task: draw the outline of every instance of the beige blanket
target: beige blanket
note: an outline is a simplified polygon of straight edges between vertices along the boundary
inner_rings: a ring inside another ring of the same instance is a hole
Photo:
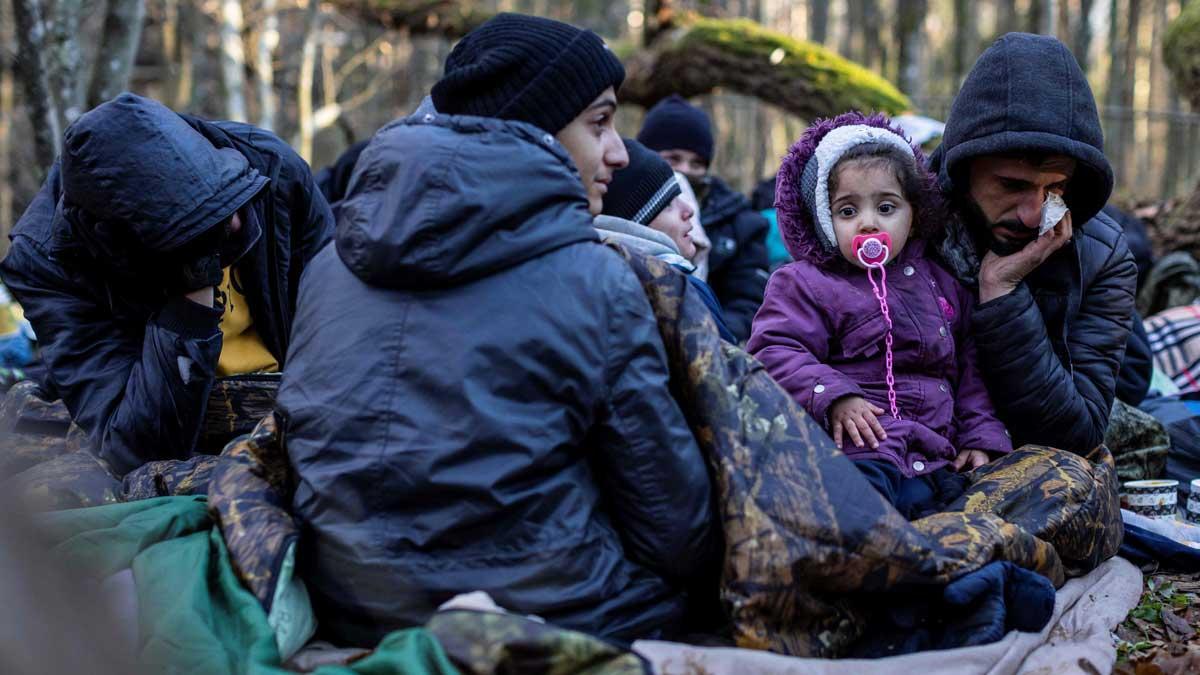
[[[787,657],[765,652],[732,648],[705,648],[660,641],[638,641],[633,648],[650,661],[657,672],[666,675],[705,673],[713,675],[730,675],[753,672],[765,675],[891,675],[898,673],[929,675],[956,675],[973,674],[1006,675],[1021,673],[1056,675],[1110,673],[1115,662],[1116,654],[1111,632],[1137,603],[1142,591],[1142,574],[1132,564],[1120,558],[1112,558],[1087,575],[1067,582],[1058,592],[1053,618],[1041,634],[1012,632],[999,642],[977,647],[921,653],[875,660],[829,660]]]

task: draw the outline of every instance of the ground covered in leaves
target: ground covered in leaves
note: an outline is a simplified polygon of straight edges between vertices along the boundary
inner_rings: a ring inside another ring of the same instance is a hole
[[[1172,675],[1186,673],[1200,673],[1200,574],[1182,575],[1147,573],[1145,577],[1145,589],[1139,604],[1116,630],[1118,659],[1114,672],[1123,675]]]

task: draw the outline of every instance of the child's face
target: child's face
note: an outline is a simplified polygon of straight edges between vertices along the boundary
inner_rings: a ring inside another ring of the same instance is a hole
[[[892,169],[885,162],[857,159],[841,163],[835,169],[837,174],[836,191],[830,196],[834,229],[839,250],[845,258],[858,267],[864,267],[851,246],[856,235],[887,232],[892,242],[889,260],[897,259],[903,249],[911,232],[913,215],[911,204],[905,199],[903,190]]]
[[[696,246],[690,235],[693,210],[686,200],[681,196],[676,196],[669,205],[648,224],[653,229],[667,234],[679,249],[682,256],[690,261],[696,254]]]

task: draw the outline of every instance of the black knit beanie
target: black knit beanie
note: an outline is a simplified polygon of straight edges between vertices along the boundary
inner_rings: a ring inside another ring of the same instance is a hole
[[[674,172],[669,164],[654,152],[634,139],[623,139],[630,159],[627,166],[615,172],[604,198],[602,213],[647,225],[669,205],[673,199],[682,193]]]
[[[556,134],[582,112],[608,87],[618,88],[625,77],[624,67],[599,36],[592,32],[550,19],[511,13],[501,13],[483,24],[460,40],[447,58],[443,77],[434,85],[431,93],[435,107],[441,113],[470,115],[524,121]]]
[[[679,95],[671,95],[651,108],[645,118],[637,140],[652,150],[659,151],[678,149],[688,150],[697,153],[707,164],[712,162],[714,143],[710,120],[704,111],[690,104]]]

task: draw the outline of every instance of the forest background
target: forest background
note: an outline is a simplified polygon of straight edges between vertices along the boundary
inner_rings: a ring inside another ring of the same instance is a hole
[[[689,17],[746,18],[786,39],[787,57],[825,53],[808,51],[813,43],[864,67],[896,86],[907,110],[944,120],[963,77],[985,47],[999,35],[1014,30],[1056,35],[1072,49],[1092,84],[1105,128],[1106,150],[1117,176],[1114,202],[1127,208],[1189,195],[1200,178],[1200,119],[1187,100],[1196,94],[1172,78],[1163,56],[1167,31],[1190,0],[643,0],[489,0],[475,3],[435,0],[0,0],[0,236],[0,253],[7,245],[7,231],[36,191],[57,150],[63,128],[84,111],[125,88],[152,97],[177,110],[214,118],[245,120],[276,131],[317,169],[334,161],[341,150],[415,107],[439,76],[454,39],[494,11],[517,11],[552,17],[596,30],[625,58],[647,51],[667,28],[688,23]],[[745,192],[775,172],[782,155],[821,107],[782,101],[759,88],[759,97],[742,95],[726,85],[697,98],[715,120],[717,142],[714,171]],[[623,107],[618,123],[623,135],[635,135],[645,108],[632,103]],[[639,97],[644,105],[663,92],[659,89]],[[782,47],[769,54],[771,64],[783,59]],[[738,50],[736,30],[724,48]]]

